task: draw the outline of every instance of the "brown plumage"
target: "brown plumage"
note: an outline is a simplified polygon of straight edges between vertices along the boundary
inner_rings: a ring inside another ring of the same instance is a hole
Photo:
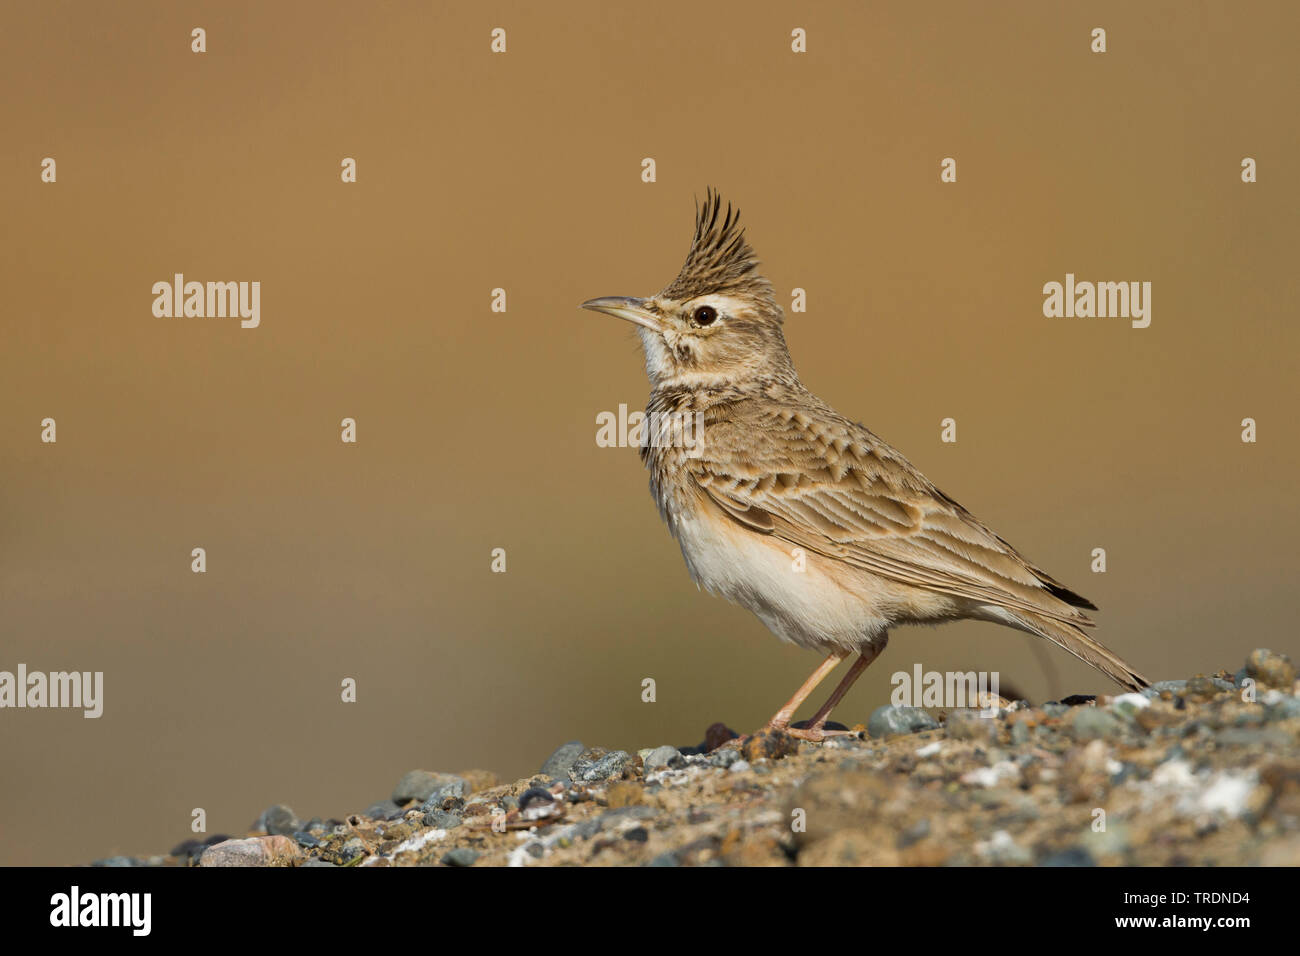
[[[855,650],[863,656],[827,704],[831,706],[886,644],[888,628],[904,623],[930,623],[961,618],[988,619],[1044,637],[1133,690],[1147,685],[1146,679],[1083,630],[1094,625],[1081,609],[1095,606],[1039,569],[921,474],[904,456],[864,427],[842,416],[806,389],[795,372],[782,331],[783,314],[732,209],[711,191],[697,213],[694,237],[682,273],[660,293],[647,299],[597,299],[583,305],[637,323],[653,390],[647,410],[663,416],[701,416],[704,431],[691,443],[643,445],[653,493],[697,583],[753,611],[781,638],[831,654],[810,682]],[[812,686],[807,685],[769,724],[782,729]],[[828,705],[804,735],[820,740]],[[802,553],[807,568],[794,572],[790,557]]]

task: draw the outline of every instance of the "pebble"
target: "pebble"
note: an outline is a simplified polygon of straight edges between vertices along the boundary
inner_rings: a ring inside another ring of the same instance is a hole
[[[546,806],[554,803],[554,797],[547,789],[536,787],[531,787],[518,797],[518,807],[521,812],[541,806]]]
[[[423,826],[446,830],[450,830],[460,826],[462,822],[461,817],[453,813],[440,810],[432,810],[425,813],[422,819]]]
[[[783,757],[798,752],[799,740],[779,730],[775,731],[764,731],[754,734],[747,738],[741,748],[741,754],[747,761],[755,762],[761,759],[779,760]]]
[[[404,812],[399,805],[391,800],[385,799],[372,804],[363,812],[363,816],[376,820],[389,820],[399,818]]]
[[[394,789],[391,798],[393,803],[399,806],[414,801],[426,804],[438,797],[436,803],[449,796],[464,797],[469,789],[464,778],[451,774],[433,772],[421,770],[414,770],[404,774]]]
[[[331,846],[321,853],[321,858],[329,862],[344,866],[351,865],[367,854],[366,846],[359,837],[352,837],[335,846]]]
[[[743,760],[738,750],[732,749],[726,749],[724,750],[719,750],[709,755],[707,759],[710,766],[722,768],[728,768],[737,762]]]
[[[996,830],[987,841],[981,841],[976,844],[976,851],[979,855],[993,863],[1008,864],[1024,864],[1033,862],[1033,856],[1028,849],[1017,844],[1006,830]]]
[[[1245,668],[1247,675],[1263,686],[1286,690],[1292,690],[1296,680],[1296,669],[1287,655],[1261,648],[1253,651],[1247,656]]]
[[[733,773],[742,773],[752,770],[751,764],[747,760],[741,759],[737,759],[731,763],[728,768],[728,772]]]
[[[587,749],[581,741],[574,740],[563,744],[552,753],[542,765],[540,772],[554,779],[561,779],[569,777],[572,767]]]
[[[303,859],[303,853],[291,838],[281,835],[267,836],[228,840],[208,847],[199,860],[199,867],[263,867],[295,865]]]
[[[274,805],[266,810],[262,815],[259,821],[259,826],[255,828],[263,831],[270,835],[290,836],[302,828],[302,824],[292,809],[285,805]]]
[[[630,755],[623,751],[614,751],[597,756],[587,751],[574,763],[570,771],[573,780],[587,783],[603,781],[621,775],[631,760]]]
[[[1121,733],[1123,726],[1117,718],[1106,710],[1093,707],[1080,707],[1075,711],[1071,724],[1071,731],[1074,739],[1082,741],[1115,737]]]
[[[455,867],[465,867],[472,866],[480,856],[479,852],[469,848],[461,848],[450,850],[440,860],[445,865]]]
[[[1053,854],[1043,859],[1039,865],[1047,867],[1092,867],[1097,865],[1096,861],[1086,849],[1081,847],[1073,847]]]
[[[947,716],[945,730],[948,737],[958,740],[969,740],[977,742],[994,743],[996,739],[1001,721],[994,718],[981,716],[982,711],[972,710],[953,710]]]
[[[938,729],[940,725],[930,713],[922,708],[885,705],[875,709],[870,716],[868,723],[868,734],[874,738],[881,738],[895,734],[909,734],[927,730]]]
[[[678,768],[685,765],[685,760],[681,753],[674,747],[666,745],[651,750],[644,758],[644,769],[648,771],[665,768]]]

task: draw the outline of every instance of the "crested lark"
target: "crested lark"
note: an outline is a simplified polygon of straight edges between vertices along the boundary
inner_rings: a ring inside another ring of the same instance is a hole
[[[842,416],[806,389],[795,372],[782,331],[783,314],[732,209],[711,190],[697,216],[693,240],[682,272],[662,292],[648,298],[609,297],[590,300],[581,306],[637,324],[650,383],[649,420],[703,422],[693,440],[661,441],[672,429],[656,427],[641,448],[656,501],[696,583],[754,612],[774,634],[788,641],[829,655],[767,725],[810,740],[824,739],[826,717],[881,650],[893,625],[969,618],[993,621],[1047,638],[1131,690],[1145,687],[1148,680],[1084,631],[1094,623],[1079,609],[1096,607],[1029,562],[868,429]],[[794,712],[827,674],[852,653],[859,654],[845,677],[805,729],[789,729]],[[803,552],[804,571],[797,571],[797,551]]]

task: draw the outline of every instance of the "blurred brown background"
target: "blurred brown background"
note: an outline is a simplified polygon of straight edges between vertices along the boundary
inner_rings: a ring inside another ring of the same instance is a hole
[[[1237,668],[1253,646],[1297,652],[1294,624],[1298,186],[1296,5],[1287,3],[1005,4],[687,3],[611,5],[259,3],[5,4],[0,40],[3,347],[0,351],[0,670],[104,670],[106,713],[96,722],[70,711],[0,711],[0,863],[64,863],[163,851],[187,836],[191,808],[206,808],[210,832],[241,832],[268,803],[286,801],[303,816],[340,816],[384,797],[404,770],[488,767],[513,780],[568,738],[617,748],[696,743],[713,720],[752,730],[783,701],[817,660],[772,638],[753,616],[696,590],[653,506],[635,450],[596,447],[596,413],[643,405],[648,390],[631,327],[575,308],[593,295],[653,293],[674,276],[689,244],[694,198],[714,184],[739,205],[782,301],[803,286],[810,309],[786,318],[792,352],[809,387],[904,451],[931,478],[1041,565],[1101,605],[1099,636],[1155,679]],[[967,623],[899,633],[836,716],[854,722],[887,700],[892,671],[994,669],[1032,698],[1111,689],[1102,677],[1054,649],[1049,672],[1017,631]],[[263,321],[153,318],[151,285],[178,272],[198,281],[260,280]],[[1043,282],[1078,279],[1152,281],[1153,323],[1042,317]],[[338,702],[342,677],[359,680],[359,703]],[[342,417],[358,419],[359,444],[338,441]],[[508,549],[508,574],[489,573],[491,548]],[[957,418],[959,443],[940,444],[939,421]],[[1089,572],[1091,548],[1107,548],[1109,573]],[[339,182],[342,157],[358,159],[358,184]],[[43,417],[58,419],[58,444],[38,441]],[[957,158],[958,183],[940,184],[939,161]],[[1107,28],[1109,53],[1090,53],[1092,27]],[[1242,157],[1259,161],[1259,183],[1240,182]],[[808,30],[808,54],[790,52],[791,28]],[[39,182],[44,156],[58,160],[58,184]],[[508,29],[508,53],[488,52],[495,26]],[[1238,438],[1245,416],[1259,421],[1258,445]],[[192,27],[207,29],[208,53],[190,53]],[[488,310],[495,286],[508,289],[508,313]],[[208,549],[207,574],[189,571],[196,546]],[[645,676],[657,679],[658,703],[639,701]],[[657,159],[658,182],[639,181],[645,156]]]

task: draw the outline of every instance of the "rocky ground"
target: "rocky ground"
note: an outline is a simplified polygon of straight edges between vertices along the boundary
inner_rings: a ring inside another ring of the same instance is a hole
[[[734,735],[716,724],[700,746],[612,752],[575,742],[562,745],[531,778],[502,784],[489,772],[409,772],[388,798],[346,819],[300,821],[289,807],[271,806],[245,837],[186,841],[164,856],[102,860],[99,865],[237,866],[866,865],[1300,865],[1300,691],[1295,668],[1285,656],[1260,649],[1239,672],[1161,682],[1143,693],[1032,704],[1004,701],[995,717],[884,706],[852,733],[817,745],[767,733],[714,750]]]

